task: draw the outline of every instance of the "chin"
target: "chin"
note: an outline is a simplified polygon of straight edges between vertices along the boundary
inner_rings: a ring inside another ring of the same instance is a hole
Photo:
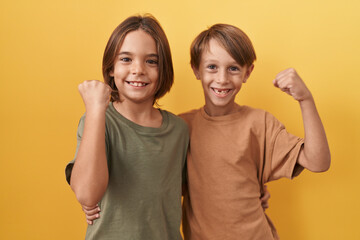
[[[235,102],[231,100],[233,99],[212,99],[214,100],[210,101],[213,106],[216,107],[224,107],[230,105],[234,103]]]

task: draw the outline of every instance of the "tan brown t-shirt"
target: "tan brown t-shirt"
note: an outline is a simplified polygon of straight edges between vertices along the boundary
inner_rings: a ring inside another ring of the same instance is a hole
[[[262,187],[264,183],[284,177],[291,178],[299,174],[303,168],[296,163],[301,148],[304,140],[288,133],[280,122],[268,112],[244,106],[238,106],[237,112],[228,115],[217,117],[210,117],[203,108],[179,115],[188,123],[190,131],[190,145],[187,158],[188,180],[188,187],[184,194],[183,221],[183,228],[185,240],[257,240],[278,239],[275,228],[262,209],[260,198]]]

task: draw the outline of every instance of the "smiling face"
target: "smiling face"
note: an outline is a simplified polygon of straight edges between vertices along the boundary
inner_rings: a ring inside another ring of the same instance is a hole
[[[158,63],[158,54],[155,40],[148,34],[142,30],[137,30],[128,33],[124,39],[114,63],[114,69],[109,75],[114,78],[115,84],[118,90],[121,101],[130,101],[135,103],[154,102],[155,92],[159,76]]]
[[[198,69],[193,68],[195,74],[197,79],[201,80],[205,97],[205,111],[212,116],[216,116],[228,114],[234,111],[236,106],[234,101],[237,93],[240,91],[242,84],[246,82],[253,69],[253,64],[249,67],[245,66],[240,66],[223,47],[215,39],[211,39],[206,49],[203,51]]]

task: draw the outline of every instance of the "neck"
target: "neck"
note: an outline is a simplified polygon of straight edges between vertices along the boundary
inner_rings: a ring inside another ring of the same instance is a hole
[[[207,114],[212,117],[223,116],[236,112],[239,108],[240,106],[234,102],[233,102],[227,106],[212,106],[209,104],[205,104],[204,109]]]
[[[141,103],[137,103],[125,100],[121,102],[119,101],[113,102],[113,105],[116,110],[123,116],[133,122],[139,125],[147,127],[160,127],[162,123],[162,117],[160,112],[158,109],[154,108],[152,102]]]

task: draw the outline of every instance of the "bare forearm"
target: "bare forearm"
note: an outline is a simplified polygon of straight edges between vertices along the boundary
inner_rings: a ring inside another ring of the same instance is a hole
[[[293,67],[279,73],[273,81],[274,86],[279,88],[291,96],[300,103],[303,119],[305,134],[305,141],[304,146],[300,153],[298,160],[298,163],[311,171],[317,172],[326,171],[330,165],[330,152],[326,137],[325,131],[319,115],[316,108],[314,100],[311,93]]]
[[[324,128],[317,110],[313,97],[311,97],[305,100],[299,102],[301,108],[303,119],[305,135],[304,149],[301,152],[298,160],[299,164],[313,172],[320,172],[328,170],[331,161],[330,152]]]
[[[71,186],[79,202],[83,205],[92,206],[99,202],[106,190],[108,182],[108,170],[105,147],[105,112],[102,110],[98,111],[88,111],[86,114],[85,124],[83,134],[78,153],[72,172],[71,182]]]

